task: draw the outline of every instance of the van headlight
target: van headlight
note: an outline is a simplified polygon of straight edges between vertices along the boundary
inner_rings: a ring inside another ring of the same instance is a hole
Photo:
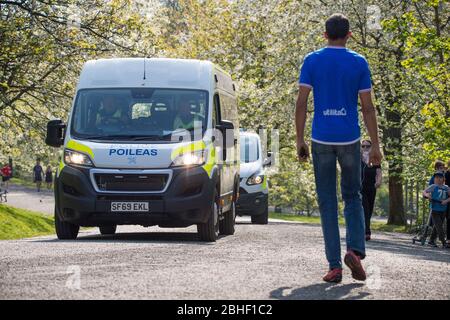
[[[205,152],[206,151],[202,150],[201,151],[197,151],[185,153],[178,155],[173,161],[171,166],[192,166],[201,165],[205,164],[206,161],[205,156]]]
[[[256,185],[261,184],[264,180],[264,175],[262,174],[256,174],[254,175],[253,175],[247,179],[247,185]]]
[[[64,152],[64,162],[69,165],[93,166],[93,164],[89,156],[83,153],[67,149],[65,149]]]

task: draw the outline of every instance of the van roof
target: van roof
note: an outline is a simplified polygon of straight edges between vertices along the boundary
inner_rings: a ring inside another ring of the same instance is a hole
[[[111,88],[144,87],[177,88],[211,90],[216,86],[228,91],[232,90],[232,81],[230,75],[225,72],[220,68],[209,61],[202,60],[188,59],[152,58],[115,58],[113,59],[107,59],[91,60],[86,62],[82,70],[78,84],[77,89],[96,88]]]
[[[239,133],[241,137],[255,137],[259,139],[260,139],[259,133],[258,135],[256,132],[248,131],[240,131]]]

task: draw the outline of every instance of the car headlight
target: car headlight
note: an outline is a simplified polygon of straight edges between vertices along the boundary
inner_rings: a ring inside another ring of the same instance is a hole
[[[257,174],[253,175],[247,179],[247,185],[255,185],[260,184],[262,183],[264,179],[264,175],[262,174]]]
[[[200,151],[197,151],[185,153],[181,154],[174,159],[172,163],[172,166],[191,166],[202,165],[206,162],[204,149]]]
[[[93,166],[93,164],[89,156],[83,153],[67,149],[65,149],[64,152],[64,162],[67,164],[87,166]]]

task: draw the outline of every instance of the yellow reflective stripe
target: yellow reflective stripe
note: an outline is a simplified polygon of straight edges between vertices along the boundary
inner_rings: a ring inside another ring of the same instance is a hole
[[[75,151],[79,151],[88,154],[91,158],[92,159],[94,158],[94,154],[91,148],[81,143],[74,140],[70,140],[67,144],[66,147],[71,149]]]
[[[207,161],[202,167],[207,173],[210,178],[211,178],[212,174],[212,170],[216,162],[216,154],[214,145],[211,143],[209,146],[209,150],[208,154]]]
[[[203,150],[207,147],[206,146],[203,140],[201,140],[193,143],[187,144],[176,148],[172,151],[171,156],[171,160],[173,160],[177,157],[182,154]]]
[[[267,178],[265,174],[264,176],[262,186],[262,188],[263,190],[267,188]]]
[[[63,169],[65,165],[64,161],[62,160],[61,159],[59,165],[59,169],[58,173],[62,173],[61,172]]]

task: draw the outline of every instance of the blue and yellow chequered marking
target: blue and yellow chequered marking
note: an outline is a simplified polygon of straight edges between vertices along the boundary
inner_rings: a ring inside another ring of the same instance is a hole
[[[81,143],[74,140],[70,140],[66,145],[67,148],[72,150],[81,152],[87,154],[92,158],[90,159],[94,159],[94,153],[91,148]]]

